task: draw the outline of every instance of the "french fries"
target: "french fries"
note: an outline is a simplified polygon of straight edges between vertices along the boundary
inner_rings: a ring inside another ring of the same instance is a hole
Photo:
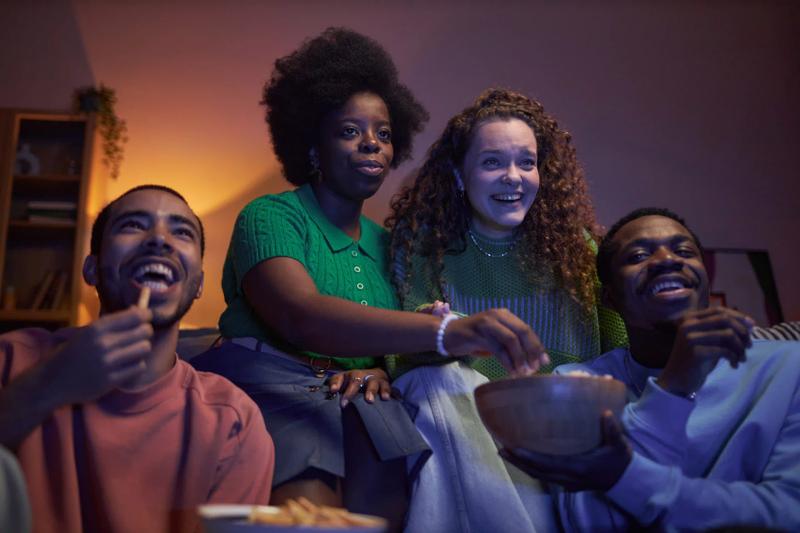
[[[151,292],[150,288],[144,285],[141,289],[138,301],[137,307],[141,309],[146,309],[148,308]]]
[[[303,496],[295,500],[289,499],[285,504],[278,507],[277,513],[274,508],[265,508],[253,507],[249,517],[249,523],[288,526],[292,525],[318,527],[380,527],[384,525],[382,521],[367,517],[352,514],[345,509],[326,506],[317,506]]]

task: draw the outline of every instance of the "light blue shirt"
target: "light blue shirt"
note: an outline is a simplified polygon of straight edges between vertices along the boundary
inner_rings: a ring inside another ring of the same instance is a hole
[[[756,525],[793,530],[800,530],[800,343],[787,341],[755,341],[747,353],[747,360],[734,370],[726,361],[720,361],[709,375],[693,401],[665,392],[655,382],[656,371],[639,366],[625,349],[613,350],[588,363],[563,365],[555,371],[561,373],[579,369],[595,374],[609,374],[626,383],[632,400],[623,412],[623,423],[634,449],[633,460],[617,483],[606,494],[589,492],[557,494],[559,517],[566,531],[589,530],[628,530],[634,521],[646,526],[654,525],[667,530],[697,530],[734,525]]]

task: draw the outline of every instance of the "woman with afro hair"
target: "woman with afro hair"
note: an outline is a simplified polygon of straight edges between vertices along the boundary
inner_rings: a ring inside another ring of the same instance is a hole
[[[392,230],[391,252],[395,282],[404,310],[423,309],[440,316],[466,316],[494,307],[506,307],[535,330],[547,350],[551,364],[543,370],[565,363],[586,360],[627,341],[620,317],[598,305],[593,246],[598,232],[587,187],[568,133],[537,102],[518,92],[491,88],[449,122],[439,139],[434,143],[413,184],[395,197],[387,224]],[[498,358],[444,359],[436,354],[428,358],[402,356],[397,359],[394,384],[419,411],[415,422],[435,453],[421,470],[412,499],[408,531],[420,531],[461,520],[463,531],[551,529],[549,504],[540,489],[498,458],[494,442],[479,421],[471,393],[478,384],[508,375]],[[456,495],[455,500],[463,502],[463,509],[426,503],[443,493]],[[505,509],[501,514],[476,511],[497,505]],[[431,524],[431,516],[436,516],[441,522]],[[518,516],[527,512],[531,520]]]
[[[262,98],[274,148],[286,178],[298,188],[281,194],[264,196],[251,201],[237,217],[221,280],[227,306],[218,323],[225,342],[192,360],[196,367],[224,375],[248,393],[260,407],[276,448],[276,469],[273,484],[272,503],[303,495],[318,504],[340,505],[389,518],[391,531],[401,529],[407,505],[406,462],[420,465],[430,453],[401,402],[392,397],[383,355],[439,350],[458,354],[495,351],[514,372],[530,372],[538,368],[544,351],[530,328],[506,310],[492,310],[452,323],[434,315],[401,311],[388,269],[388,232],[361,214],[364,201],[375,194],[391,169],[411,156],[412,139],[427,119],[426,111],[400,82],[392,59],[376,41],[350,30],[332,27],[277,62]]]

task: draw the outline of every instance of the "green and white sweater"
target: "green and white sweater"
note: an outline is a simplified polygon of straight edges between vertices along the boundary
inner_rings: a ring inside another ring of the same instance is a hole
[[[438,299],[449,303],[452,311],[465,314],[473,314],[493,308],[505,307],[528,324],[539,335],[551,358],[551,364],[542,371],[549,372],[558,365],[585,361],[619,346],[627,346],[627,338],[621,316],[599,305],[589,313],[565,291],[552,282],[533,283],[528,275],[521,270],[518,257],[513,249],[508,253],[510,243],[494,242],[476,235],[480,249],[468,238],[465,252],[444,256],[445,294],[441,294],[437,286],[435,274],[423,257],[413,257],[408,293],[403,300],[403,309],[411,310]],[[444,361],[438,354],[401,356],[395,360],[394,371],[395,376],[423,364],[439,364]],[[508,374],[498,361],[493,357],[472,359],[472,366],[493,381]],[[395,264],[395,274],[403,276],[402,265]]]

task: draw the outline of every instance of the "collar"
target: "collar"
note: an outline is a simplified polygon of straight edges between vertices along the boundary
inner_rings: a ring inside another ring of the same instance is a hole
[[[360,217],[360,241],[355,241],[328,219],[321,209],[310,185],[308,183],[296,189],[296,193],[307,213],[323,235],[332,252],[340,252],[356,243],[362,252],[371,258],[376,259],[381,256],[382,238],[380,227],[362,215]]]
[[[180,360],[176,353],[175,362],[170,370],[155,381],[138,389],[114,389],[97,400],[98,407],[115,412],[132,414],[142,412],[150,409],[165,401],[175,397],[176,389],[181,387],[186,378],[188,371],[188,364]]]

